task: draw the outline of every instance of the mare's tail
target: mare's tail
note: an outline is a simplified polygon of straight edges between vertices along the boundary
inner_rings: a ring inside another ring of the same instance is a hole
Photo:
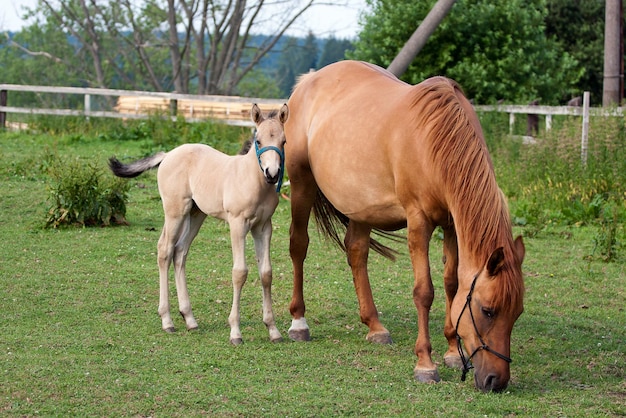
[[[346,253],[345,245],[339,234],[340,230],[345,231],[349,222],[349,218],[344,214],[337,210],[321,191],[319,190],[313,207],[313,211],[318,229],[321,233],[333,241]],[[370,237],[370,248],[385,257],[391,260],[395,260],[397,251],[380,243]],[[372,230],[378,235],[397,241],[405,240],[402,236],[378,229]]]
[[[131,178],[135,177],[148,170],[158,166],[166,156],[166,152],[160,152],[155,155],[138,160],[129,164],[124,164],[122,163],[114,157],[109,158],[109,166],[112,172],[118,177]]]

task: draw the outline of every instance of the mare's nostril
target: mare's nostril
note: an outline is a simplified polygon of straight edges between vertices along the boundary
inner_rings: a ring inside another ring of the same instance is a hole
[[[486,378],[484,382],[484,387],[485,391],[489,391],[500,392],[506,389],[507,385],[506,383],[502,384],[501,384],[499,379],[498,379],[497,375],[493,374],[489,374]]]

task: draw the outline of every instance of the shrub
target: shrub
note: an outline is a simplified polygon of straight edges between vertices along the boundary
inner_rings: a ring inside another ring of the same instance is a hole
[[[96,226],[106,226],[112,224],[125,224],[126,203],[130,186],[128,182],[110,175],[104,175],[102,168],[91,162],[50,157],[46,158],[51,161],[48,166],[49,183],[50,199],[52,203],[49,209],[46,227],[56,228],[65,225]]]

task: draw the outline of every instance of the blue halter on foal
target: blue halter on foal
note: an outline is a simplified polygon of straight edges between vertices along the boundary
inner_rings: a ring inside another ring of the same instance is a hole
[[[465,381],[467,373],[473,368],[471,361],[472,357],[480,350],[484,350],[509,363],[513,362],[511,358],[495,351],[486,344],[477,328],[471,306],[472,294],[474,290],[478,276],[477,274],[473,280],[464,306],[458,318],[456,326],[457,338],[457,346],[463,366],[461,381]],[[467,359],[465,355],[462,346],[462,339],[458,333],[458,329],[461,318],[466,309],[468,308],[474,329],[481,343],[471,354]]]
[[[284,151],[279,148],[275,146],[269,146],[263,147],[259,149],[259,143],[255,134],[254,142],[255,150],[259,165],[262,171],[260,156],[265,152],[271,150],[276,152],[279,154],[280,160],[279,178],[276,189],[276,192],[280,192],[281,187],[283,182],[285,160]]]

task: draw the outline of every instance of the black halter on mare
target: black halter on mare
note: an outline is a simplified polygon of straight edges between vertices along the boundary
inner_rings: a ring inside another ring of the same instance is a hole
[[[471,306],[472,293],[473,293],[478,276],[479,274],[475,275],[472,283],[464,306],[458,318],[456,326],[457,340],[457,345],[463,366],[461,381],[465,381],[467,373],[473,368],[471,361],[472,357],[480,350],[484,350],[489,352],[508,363],[512,363],[512,359],[491,349],[484,341],[476,325]],[[474,350],[468,359],[465,356],[462,345],[462,340],[458,332],[459,324],[465,310],[468,306],[470,315],[475,331],[479,338],[481,345]]]

